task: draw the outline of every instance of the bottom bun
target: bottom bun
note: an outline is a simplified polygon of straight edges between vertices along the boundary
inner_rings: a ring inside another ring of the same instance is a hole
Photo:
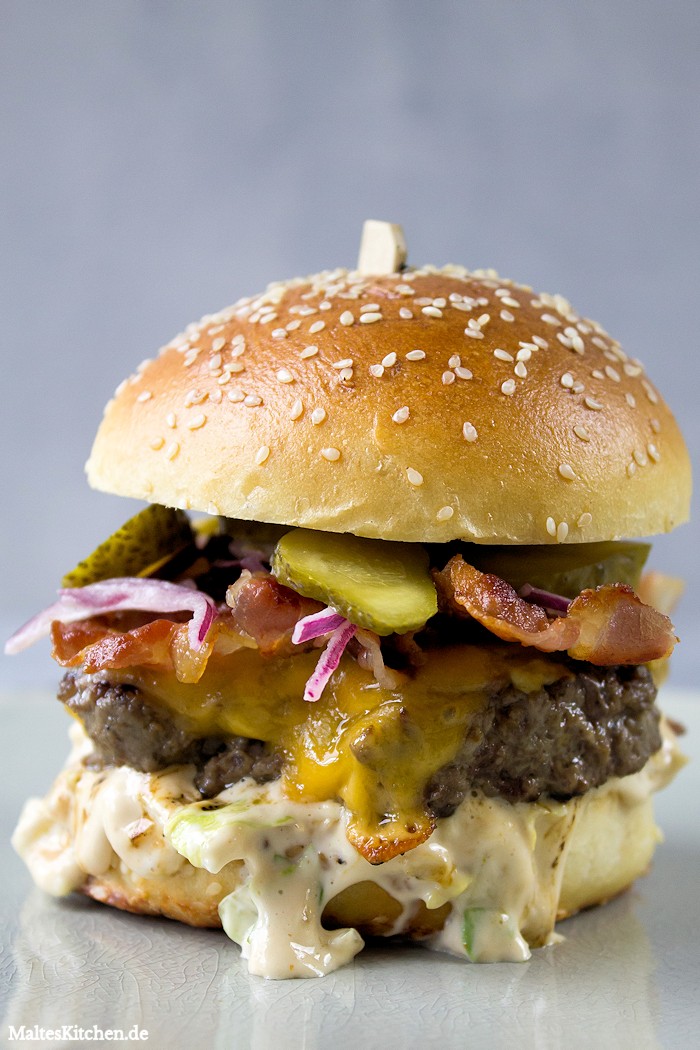
[[[480,961],[518,961],[552,940],[555,921],[619,894],[647,870],[660,835],[652,815],[652,794],[670,780],[683,761],[671,730],[664,725],[664,744],[639,773],[617,779],[568,802],[511,803],[474,793],[450,817],[440,819],[429,841],[381,865],[371,866],[346,840],[344,807],[333,801],[317,803],[292,802],[283,795],[280,782],[260,786],[248,779],[203,803],[193,783],[194,767],[178,767],[159,774],[144,774],[124,766],[95,772],[81,763],[91,747],[76,724],[73,755],[46,798],[27,802],[12,841],[40,887],[57,896],[78,890],[102,902],[132,912],[162,915],[196,926],[221,926],[241,947],[251,973],[273,978],[324,975],[351,959],[363,946],[361,934],[417,938],[433,948]]]

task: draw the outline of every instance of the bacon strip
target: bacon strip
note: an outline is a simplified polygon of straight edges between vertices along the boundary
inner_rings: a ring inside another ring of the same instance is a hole
[[[550,619],[543,609],[521,598],[510,585],[495,575],[481,573],[456,554],[443,570],[434,574],[442,610],[472,617],[498,637],[546,652],[565,651],[573,658],[600,665],[641,664],[670,655],[677,640],[670,620],[662,613],[641,601],[631,588],[621,584],[605,585],[593,590],[585,590],[571,602],[565,615]]]
[[[322,603],[303,597],[280,583],[269,573],[251,573],[244,570],[238,580],[228,588],[226,600],[231,609],[234,621],[238,629],[253,638],[264,655],[289,655],[304,650],[292,642],[292,633],[299,619],[324,609]]]

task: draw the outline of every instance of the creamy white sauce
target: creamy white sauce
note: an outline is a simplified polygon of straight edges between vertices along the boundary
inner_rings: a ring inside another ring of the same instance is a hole
[[[219,912],[225,931],[241,948],[251,973],[272,978],[322,976],[350,961],[364,945],[356,929],[325,930],[321,921],[324,905],[344,889],[362,882],[376,883],[402,906],[391,933],[407,929],[419,900],[430,910],[452,903],[444,928],[429,939],[430,947],[480,961],[520,961],[530,957],[529,943],[551,944],[566,856],[574,823],[591,798],[614,791],[632,807],[643,802],[670,778],[680,763],[672,736],[641,772],[609,783],[565,805],[546,800],[533,804],[513,804],[480,796],[467,799],[450,818],[442,819],[428,842],[379,866],[370,865],[346,839],[347,812],[339,802],[303,803],[286,799],[280,782],[261,786],[247,780],[220,794],[213,803],[198,804],[191,766],[153,776],[125,768],[93,773],[75,763],[86,747],[79,726],[73,732],[76,750],[46,799],[28,801],[12,841],[40,887],[59,896],[81,887],[89,875],[101,875],[113,868],[142,877],[171,875],[192,865],[215,875],[230,864],[242,865],[240,886],[220,901]],[[212,877],[211,893],[218,895],[222,889]]]

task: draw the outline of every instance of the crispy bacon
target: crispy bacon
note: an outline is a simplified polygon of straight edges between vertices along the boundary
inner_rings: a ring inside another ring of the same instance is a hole
[[[281,584],[269,573],[254,573],[244,570],[238,580],[228,588],[226,600],[231,609],[234,622],[238,629],[254,639],[263,655],[290,655],[303,649],[292,643],[292,634],[297,621],[324,608],[321,603],[302,596]]]
[[[546,652],[565,651],[573,658],[600,665],[638,664],[668,656],[677,642],[670,620],[662,613],[641,601],[631,588],[621,584],[605,585],[593,590],[586,590],[570,603],[567,614],[550,619],[543,609],[519,597],[513,588],[497,576],[481,573],[456,554],[443,570],[434,574],[442,610],[465,616],[471,616],[498,637]]]
[[[187,625],[160,618],[135,628],[120,631],[95,621],[66,624],[56,621],[52,625],[53,656],[61,666],[81,666],[90,674],[104,670],[144,666],[165,671],[173,671],[181,682],[194,683],[200,679],[214,647],[227,653],[245,644],[228,617],[219,617],[211,627],[205,644],[196,650],[191,647]]]

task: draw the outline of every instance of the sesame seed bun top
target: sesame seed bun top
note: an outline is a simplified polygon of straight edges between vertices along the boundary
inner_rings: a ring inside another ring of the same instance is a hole
[[[563,297],[538,294],[487,271],[471,272],[449,265],[375,276],[340,270],[271,285],[262,295],[244,300],[189,327],[119,387],[106,409],[86,470],[95,488],[158,503],[233,517],[399,540],[442,542],[460,538],[489,543],[583,542],[642,536],[669,530],[688,518],[691,484],[688,451],[672,414],[638,363],[595,323],[580,318]]]

